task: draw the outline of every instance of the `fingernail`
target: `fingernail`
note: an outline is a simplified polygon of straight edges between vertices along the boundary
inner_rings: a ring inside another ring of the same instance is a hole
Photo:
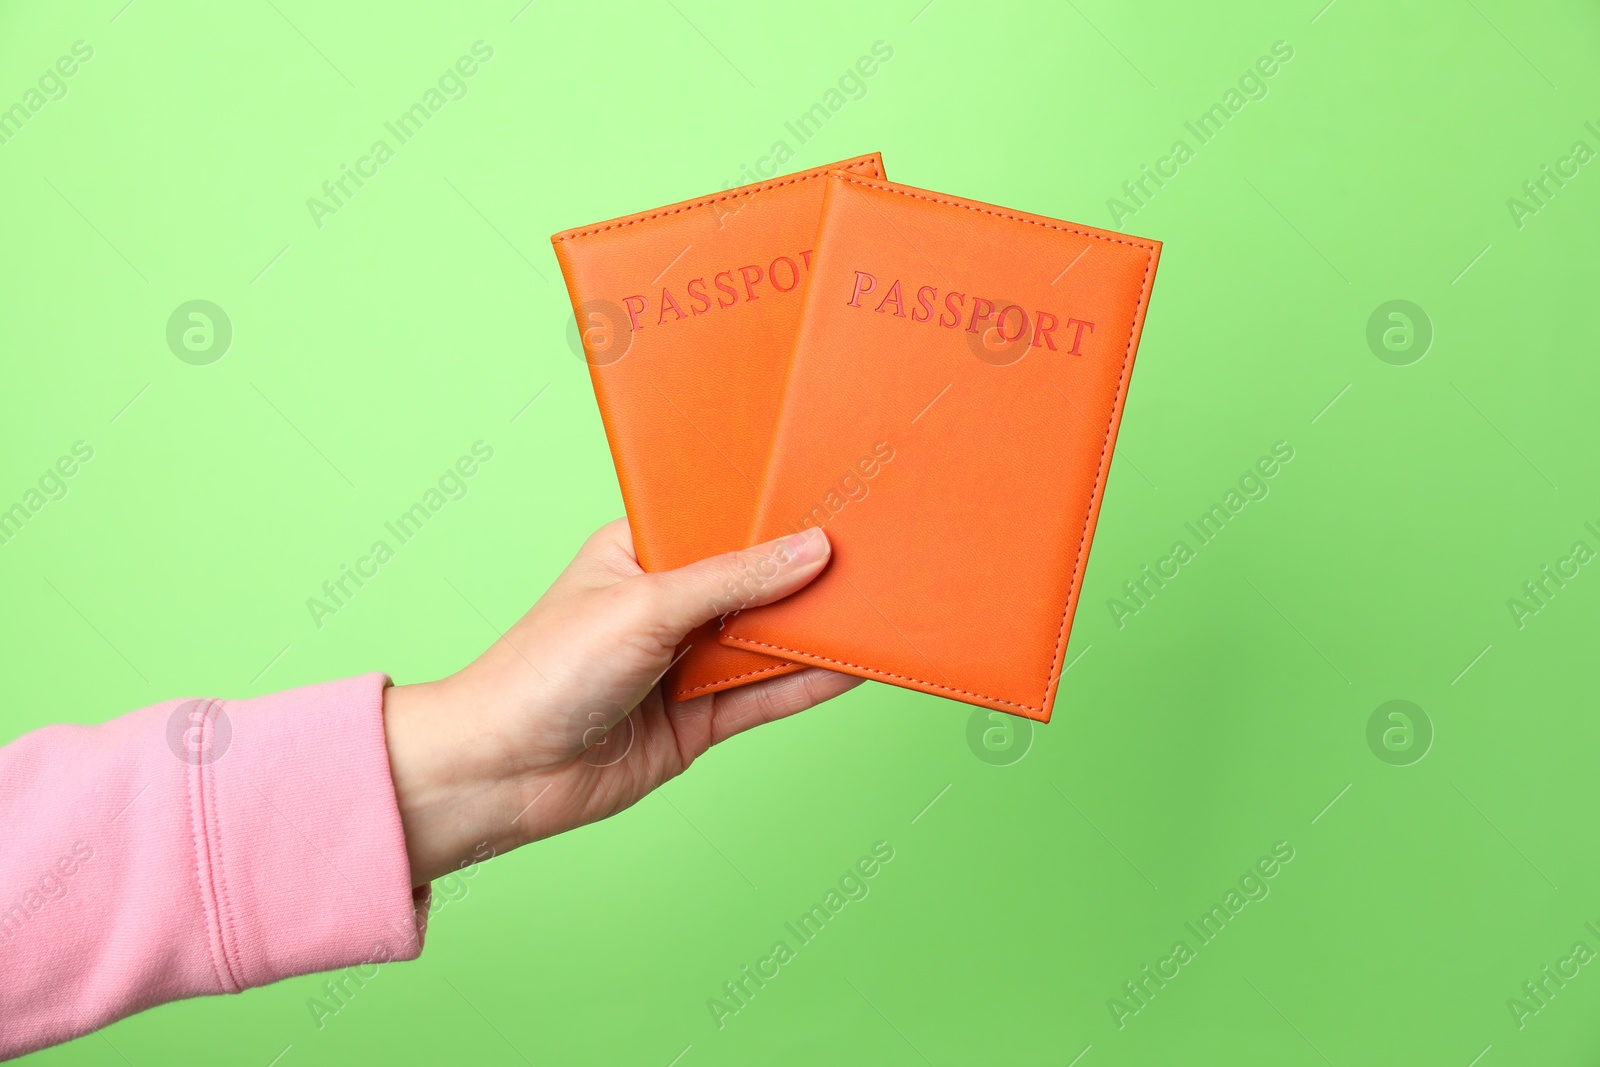
[[[800,532],[787,536],[778,543],[793,563],[802,564],[821,558],[829,552],[830,548],[827,537],[819,527],[810,527]]]

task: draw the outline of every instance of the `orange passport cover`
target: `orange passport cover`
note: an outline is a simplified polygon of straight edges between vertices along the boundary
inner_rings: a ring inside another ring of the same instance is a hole
[[[1049,719],[1160,249],[1160,243],[855,175],[830,174],[811,281],[750,542],[813,525],[825,527],[834,548],[830,564],[813,583],[788,599],[729,618],[720,639],[733,648],[764,652],[1040,720]]]
[[[881,156],[874,154],[557,234],[551,238],[568,288],[641,566],[649,572],[674,568],[746,545],[809,276],[827,173],[836,169],[882,178]],[[717,643],[715,622],[690,635],[663,683],[670,698],[680,700],[800,669],[793,661]]]

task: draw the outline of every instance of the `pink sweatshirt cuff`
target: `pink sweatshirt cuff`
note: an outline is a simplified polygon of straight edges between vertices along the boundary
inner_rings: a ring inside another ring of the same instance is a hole
[[[188,795],[199,873],[198,894],[213,934],[210,948],[220,988],[229,993],[310,972],[418,957],[423,934],[391,777],[382,714],[385,675],[371,674],[223,705],[221,713],[198,715],[200,752],[217,752],[227,714],[227,749],[212,760],[202,755],[187,762]]]
[[[62,1041],[161,1002],[199,995],[233,992],[309,972],[414,958],[421,952],[428,890],[413,890],[388,760],[382,711],[385,675],[367,675],[239,701],[168,701],[96,726],[47,726],[0,749],[0,975],[0,1059]]]

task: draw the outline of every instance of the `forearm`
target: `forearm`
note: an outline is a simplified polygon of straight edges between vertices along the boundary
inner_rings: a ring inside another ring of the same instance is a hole
[[[373,675],[218,706],[171,700],[94,727],[53,726],[0,748],[0,970],[0,1058],[68,1039],[155,1004],[197,995],[234,992],[297,974],[382,959],[412,958],[421,950],[408,866],[390,779],[381,713],[384,678]]]

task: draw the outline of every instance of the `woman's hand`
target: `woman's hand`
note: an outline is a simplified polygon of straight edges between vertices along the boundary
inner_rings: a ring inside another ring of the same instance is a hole
[[[688,632],[715,617],[780,599],[807,584],[826,565],[830,548],[820,528],[667,572],[646,573],[637,565],[627,521],[618,519],[597,531],[531,610],[470,666],[442,681],[389,688],[384,707],[390,762],[415,885],[420,885],[476,860],[613,815],[681,772],[712,745],[751,727],[798,712],[855,687],[859,679],[815,667],[676,703],[667,702],[658,683]]]

